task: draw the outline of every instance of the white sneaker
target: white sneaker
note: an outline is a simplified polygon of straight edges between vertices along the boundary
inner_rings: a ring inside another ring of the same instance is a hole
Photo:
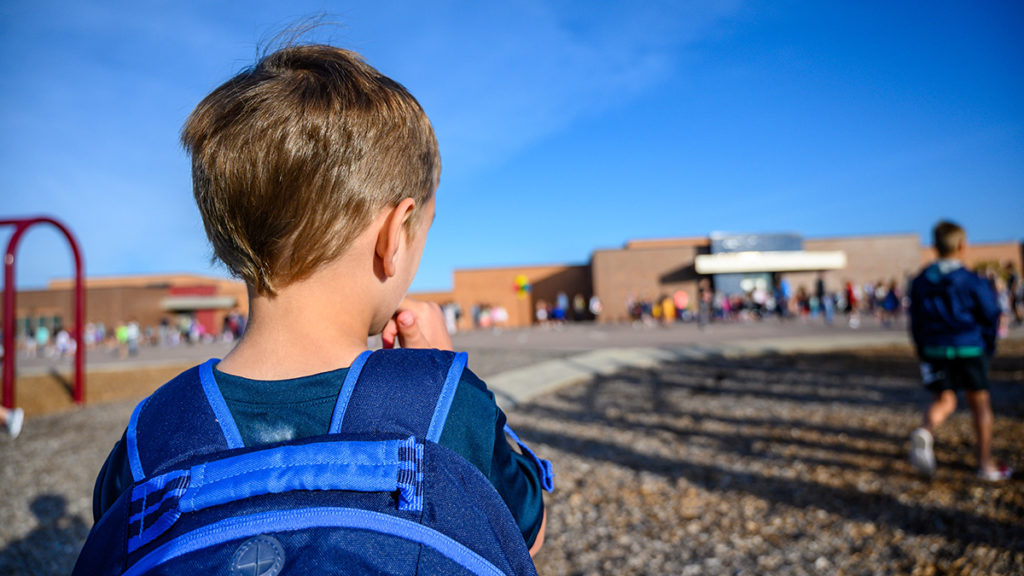
[[[997,465],[993,470],[985,470],[979,469],[977,472],[977,476],[981,479],[990,482],[999,482],[1007,480],[1012,476],[1013,470],[1009,466],[1003,465]]]
[[[7,430],[9,435],[13,438],[17,438],[21,432],[24,419],[24,413],[22,408],[13,408],[9,414],[7,424]]]
[[[924,474],[930,476],[934,474],[936,468],[936,464],[932,448],[933,442],[933,438],[930,432],[923,428],[917,428],[910,434],[910,445],[909,460],[911,465]]]

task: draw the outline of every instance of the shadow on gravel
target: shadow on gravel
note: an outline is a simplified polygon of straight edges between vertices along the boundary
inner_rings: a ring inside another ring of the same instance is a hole
[[[856,354],[774,356],[738,359],[713,358],[665,364],[655,369],[628,369],[569,388],[517,411],[516,429],[523,438],[583,457],[687,482],[709,491],[750,494],[765,501],[803,509],[820,509],[849,520],[879,523],[910,534],[939,535],[964,545],[981,543],[1014,551],[1024,545],[1021,524],[956,506],[910,498],[888,486],[890,481],[913,482],[905,461],[906,425],[929,398],[917,385],[916,362],[903,356],[868,365]],[[1024,411],[1024,381],[992,381],[995,413],[1018,420]],[[940,464],[967,479],[953,491],[968,492],[979,487],[965,463],[949,462],[954,457],[940,456]],[[993,375],[1014,374],[1020,358],[997,359]],[[1002,508],[1022,513],[1019,500],[1006,497]],[[596,424],[608,427],[608,434],[585,433]],[[871,476],[871,486],[858,486],[853,477]],[[561,422],[553,432],[544,422]]]
[[[61,575],[70,573],[79,550],[89,531],[89,524],[78,515],[69,515],[67,511],[67,501],[63,495],[48,494],[36,497],[29,506],[39,525],[23,538],[10,543],[0,551],[0,574],[35,576]]]
[[[912,402],[919,398],[916,390],[907,388],[904,381],[896,378],[890,373],[859,373],[854,365],[848,370],[838,370],[834,367],[812,366],[799,356],[767,355],[754,358],[740,359],[717,356],[667,365],[660,371],[666,373],[664,386],[689,388],[693,393],[728,394],[743,398],[788,401],[801,403],[842,402],[848,406],[888,406],[895,402]],[[850,380],[854,386],[832,387],[821,384],[839,378]],[[841,355],[835,359],[843,362]]]
[[[50,377],[60,385],[70,398],[74,396],[74,386],[70,378],[66,376],[54,368],[51,368],[48,373]]]

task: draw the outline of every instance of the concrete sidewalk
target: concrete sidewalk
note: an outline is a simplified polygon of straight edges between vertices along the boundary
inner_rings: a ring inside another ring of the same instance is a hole
[[[697,360],[712,357],[736,357],[766,354],[813,353],[902,344],[908,344],[907,333],[900,331],[864,333],[852,332],[832,335],[827,338],[816,336],[787,337],[770,339],[760,338],[739,339],[735,341],[685,345],[678,347],[631,347],[601,348],[564,358],[545,361],[529,366],[504,372],[486,379],[488,386],[494,393],[500,408],[508,411],[539,396],[598,375],[608,375],[627,367],[651,368],[666,362],[685,360]]]
[[[713,324],[701,331],[694,323],[678,324],[670,327],[588,323],[510,330],[481,330],[456,334],[452,339],[456,349],[469,351],[475,371],[483,377],[503,409],[509,410],[538,396],[597,375],[606,375],[627,367],[652,367],[665,362],[713,357],[733,357],[775,353],[820,352],[879,346],[909,344],[909,338],[903,320],[888,329],[875,322],[863,322],[856,331],[839,322],[830,326],[814,321],[781,322],[767,320],[762,322]],[[233,345],[224,341],[172,348],[143,348],[137,357],[125,358],[106,350],[91,350],[87,364],[89,372],[116,372],[136,369],[198,363],[212,357],[223,357]],[[19,375],[45,374],[54,371],[70,373],[70,359],[60,360],[18,358]],[[1010,338],[1024,338],[1024,326],[1011,331]]]

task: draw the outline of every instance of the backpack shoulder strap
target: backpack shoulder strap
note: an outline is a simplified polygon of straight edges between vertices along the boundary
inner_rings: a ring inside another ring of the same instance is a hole
[[[137,482],[191,457],[223,450],[243,447],[241,436],[214,379],[213,367],[219,360],[212,359],[182,373],[161,387],[136,407],[131,417],[126,434],[126,450],[133,478]]]
[[[329,433],[376,434],[384,432],[415,436],[437,443],[440,438],[450,407],[467,360],[467,354],[436,350],[399,349],[366,352],[353,363],[338,399]]]

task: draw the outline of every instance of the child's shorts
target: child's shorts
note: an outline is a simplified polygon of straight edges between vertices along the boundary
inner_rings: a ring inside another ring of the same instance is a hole
[[[923,384],[930,392],[937,393],[947,390],[988,390],[989,357],[983,355],[978,357],[929,359],[922,360],[920,364]]]

